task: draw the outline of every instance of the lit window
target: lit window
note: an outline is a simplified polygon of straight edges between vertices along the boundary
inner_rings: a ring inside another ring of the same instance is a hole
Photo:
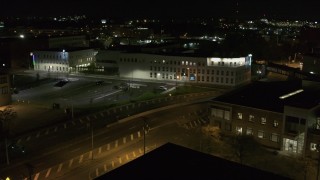
[[[236,133],[240,135],[242,134],[242,127],[238,127],[237,125],[236,129]]]
[[[260,130],[258,130],[258,138],[264,138],[264,131]]]
[[[315,143],[310,143],[310,150],[313,151],[318,151],[317,148],[317,144]]]
[[[254,116],[253,115],[249,115],[249,121],[254,122]]]
[[[253,131],[252,128],[247,127],[246,134],[247,135],[253,135]]]
[[[279,135],[275,133],[272,133],[271,136],[271,141],[275,142],[279,142]]]
[[[261,117],[261,124],[265,125],[266,123],[266,117]]]
[[[238,119],[242,119],[242,113],[237,113],[237,115]]]
[[[278,127],[279,124],[277,120],[274,120],[273,125],[273,127]]]

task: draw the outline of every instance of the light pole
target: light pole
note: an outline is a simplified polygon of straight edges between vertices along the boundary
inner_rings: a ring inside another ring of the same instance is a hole
[[[145,154],[146,150],[146,132],[148,125],[145,117],[143,117],[143,124],[144,122],[143,127],[143,134],[144,140],[143,141],[144,145],[142,146],[144,146],[143,150],[143,154]]]
[[[177,81],[179,77],[179,75],[176,75],[176,92],[177,90]]]
[[[90,119],[91,133],[91,145],[92,157],[92,161],[93,159],[93,124],[91,119]]]

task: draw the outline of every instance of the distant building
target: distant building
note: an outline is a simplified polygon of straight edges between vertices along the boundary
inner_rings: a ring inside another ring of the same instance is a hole
[[[36,49],[40,49],[63,48],[71,48],[78,47],[89,48],[89,41],[87,41],[86,36],[82,35],[76,36],[63,36],[51,37],[45,36],[47,37],[22,37],[24,36],[18,37],[8,37],[0,38],[0,57],[1,67],[4,63],[7,68],[15,70],[22,69],[28,69],[32,68],[32,58],[30,58],[30,53]]]
[[[93,49],[87,48],[72,48],[64,49],[51,49],[39,51],[35,51],[31,53],[33,66],[35,71],[46,72],[51,73],[62,73],[79,72],[87,70],[89,66],[94,66],[95,62],[95,58],[97,51]]]
[[[185,54],[181,53],[176,54],[170,53],[156,54],[115,51],[100,51],[97,55],[97,65],[102,71],[106,71],[117,68],[118,70],[118,75],[122,78],[130,78],[150,80],[158,81],[179,82],[200,83],[230,86],[234,86],[248,82],[251,80],[251,62],[252,56],[250,55],[239,57],[214,57],[200,56],[190,53]]]
[[[213,99],[210,106],[211,114],[211,124],[219,126],[222,131],[227,133],[243,135],[250,135],[254,136],[256,140],[265,146],[282,151],[289,154],[307,156],[315,158],[318,157],[318,149],[320,142],[320,87],[312,84],[308,86],[296,81],[279,82],[255,82],[234,91]]]
[[[11,94],[10,83],[10,79],[8,74],[1,74],[0,72],[0,106],[8,105],[10,104],[12,99]]]

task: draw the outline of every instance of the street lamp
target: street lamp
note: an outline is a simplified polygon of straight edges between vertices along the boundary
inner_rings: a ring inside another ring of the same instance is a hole
[[[177,80],[180,78],[179,75],[176,75],[176,92],[177,90]]]

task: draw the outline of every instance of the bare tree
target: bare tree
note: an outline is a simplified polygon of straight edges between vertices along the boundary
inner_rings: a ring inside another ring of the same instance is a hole
[[[6,159],[8,165],[9,163],[8,144],[8,139],[10,135],[10,124],[12,123],[12,119],[14,119],[17,115],[17,114],[13,109],[13,108],[9,106],[4,109],[5,110],[0,110],[0,114],[1,132],[0,132],[2,136],[0,137],[4,137],[5,145],[6,155]]]

